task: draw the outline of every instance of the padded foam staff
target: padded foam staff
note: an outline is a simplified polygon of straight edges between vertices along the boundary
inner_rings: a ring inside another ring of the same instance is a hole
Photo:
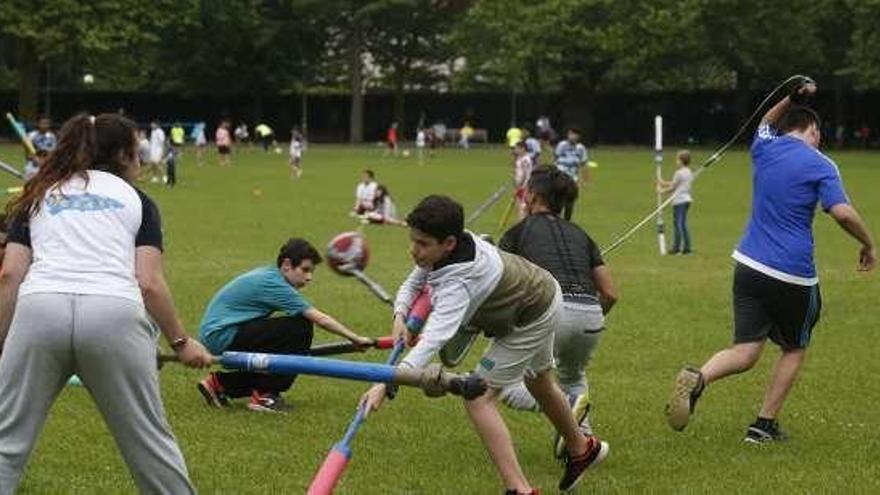
[[[461,375],[444,371],[440,365],[431,365],[425,368],[396,367],[384,364],[357,362],[325,358],[296,355],[283,355],[226,351],[219,358],[219,362],[224,368],[281,375],[313,375],[361,381],[382,383],[422,388],[428,396],[441,396],[448,392],[469,400],[481,396],[486,390],[486,382],[475,375]]]
[[[31,141],[25,132],[25,126],[15,119],[11,112],[7,112],[6,117],[14,131],[19,138],[29,154],[32,155],[36,155],[36,151]]]
[[[501,186],[482,204],[466,219],[465,225],[469,225],[476,221],[484,213],[498,202],[510,188],[513,182],[507,182]]]
[[[334,342],[312,346],[309,351],[309,355],[314,356],[324,356],[351,353],[362,351],[353,342],[347,341]],[[394,347],[394,341],[392,336],[385,336],[375,339],[367,348],[386,349],[390,349]],[[171,354],[157,354],[157,365],[160,370],[168,362],[178,362],[179,358],[175,355]]]
[[[308,490],[307,495],[327,495],[332,494],[335,487],[342,476],[352,456],[351,444],[366,416],[366,403],[361,402],[355,416],[348,426],[342,439],[333,446],[315,476]],[[404,339],[399,339],[385,364],[391,365],[395,364],[401,356],[404,349]]]
[[[24,179],[24,175],[21,171],[10,165],[0,160],[0,169],[20,179]]]

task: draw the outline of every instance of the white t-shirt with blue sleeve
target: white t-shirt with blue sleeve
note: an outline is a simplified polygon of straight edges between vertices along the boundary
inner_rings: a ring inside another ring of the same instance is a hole
[[[241,324],[254,320],[266,318],[277,311],[291,317],[300,314],[312,307],[299,291],[288,283],[276,266],[269,265],[256,268],[237,277],[228,283],[213,297],[205,311],[199,330],[199,338],[212,353],[219,354],[225,351],[231,344]]]
[[[814,245],[812,225],[818,203],[826,212],[836,205],[849,203],[837,165],[829,158],[800,139],[790,136],[778,134],[776,129],[763,123],[758,129],[751,148],[753,171],[753,196],[751,217],[739,245],[733,253],[733,258],[739,262],[776,279],[799,285],[810,286],[818,283],[813,255]]]
[[[555,163],[557,168],[572,177],[576,181],[580,180],[578,172],[580,168],[588,159],[588,154],[586,149],[581,143],[573,143],[567,140],[563,140],[558,143],[555,151],[556,159]]]

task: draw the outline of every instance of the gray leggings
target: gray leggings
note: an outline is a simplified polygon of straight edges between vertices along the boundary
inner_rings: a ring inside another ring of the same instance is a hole
[[[156,331],[148,321],[142,304],[118,297],[53,293],[42,293],[20,296],[0,361],[0,495],[12,494],[16,490],[30,454],[52,404],[72,374],[77,374],[92,396],[115,440],[140,492],[152,494],[179,494],[194,493],[181,452],[166,420],[159,391],[155,352]]]
[[[589,305],[570,302],[564,302],[562,316],[556,331],[554,341],[554,355],[556,359],[558,375],[561,388],[569,396],[578,396],[588,391],[588,386],[585,374],[585,368],[592,356],[598,344],[605,321],[603,312],[600,305]]]

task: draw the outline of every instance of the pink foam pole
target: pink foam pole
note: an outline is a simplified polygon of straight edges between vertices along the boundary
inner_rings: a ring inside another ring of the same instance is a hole
[[[313,480],[307,492],[308,495],[331,495],[335,487],[346,468],[350,458],[335,447],[328,455]]]

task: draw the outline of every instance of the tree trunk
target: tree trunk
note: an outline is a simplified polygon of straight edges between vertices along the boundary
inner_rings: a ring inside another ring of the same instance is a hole
[[[398,136],[402,139],[406,132],[405,109],[405,95],[404,76],[401,74],[396,77],[394,88],[394,96],[393,111],[394,119],[398,125]]]
[[[19,39],[16,44],[17,65],[19,78],[17,118],[23,122],[32,122],[37,119],[38,109],[40,66],[35,45],[32,40]]]
[[[355,20],[354,29],[349,41],[351,105],[349,129],[349,140],[353,143],[358,143],[363,142],[364,103],[363,86],[362,60],[363,40],[363,29],[359,21]]]
[[[735,94],[735,114],[737,123],[745,122],[752,111],[751,90],[751,83],[753,79],[752,75],[741,71],[737,71]],[[739,125],[735,124],[731,130],[725,132],[725,135],[732,132]],[[723,142],[726,138],[722,135],[718,135],[718,139]]]
[[[842,76],[834,76],[834,85],[833,89],[834,95],[834,110],[835,122],[837,125],[841,124],[845,124],[846,118],[846,93],[845,95],[846,83]],[[834,136],[826,136],[825,139],[831,140]]]
[[[564,138],[566,128],[578,128],[581,132],[582,142],[588,145],[594,144],[597,138],[595,131],[595,105],[596,91],[594,86],[580,79],[565,79],[562,84],[562,116],[563,120],[557,130],[560,134],[560,138]]]

